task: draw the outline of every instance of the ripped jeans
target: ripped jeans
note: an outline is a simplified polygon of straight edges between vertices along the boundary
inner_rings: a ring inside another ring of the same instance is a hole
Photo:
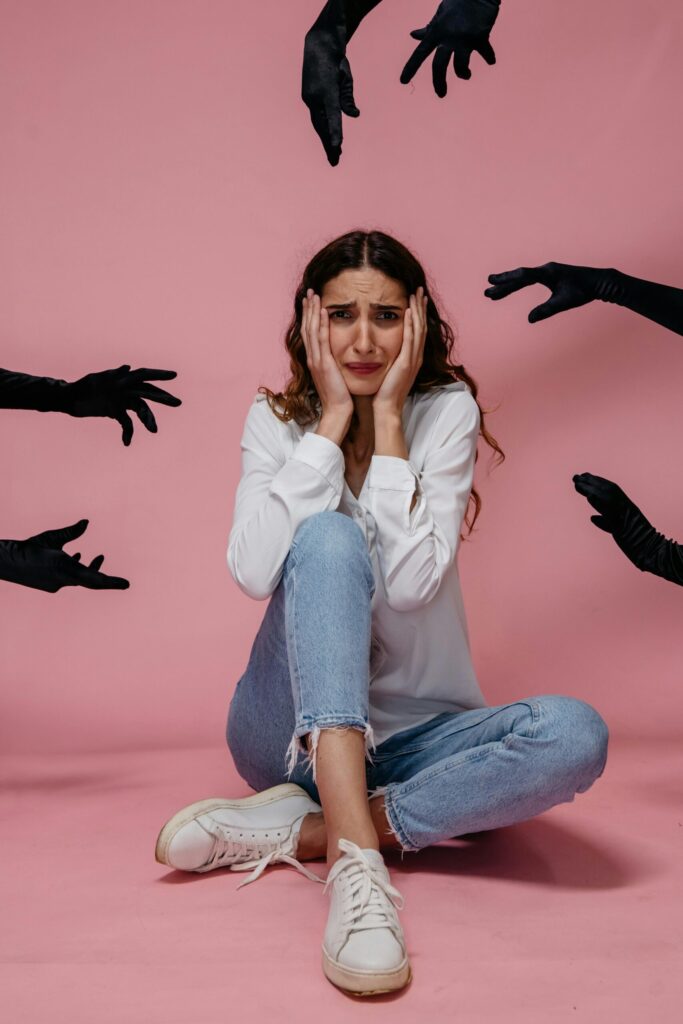
[[[607,759],[608,727],[598,712],[582,699],[559,695],[534,696],[502,705],[441,714],[420,725],[403,730],[375,747],[368,711],[371,602],[375,581],[364,536],[351,518],[333,510],[312,515],[299,526],[284,565],[281,581],[270,599],[246,668],[230,702],[226,740],[240,776],[257,792],[287,781],[295,782],[320,804],[315,777],[315,758],[320,728],[351,727],[364,732],[368,798],[383,795],[389,832],[398,839],[403,851],[414,851],[457,836],[507,826],[532,817],[587,790],[602,773]],[[301,740],[309,734],[309,750]]]

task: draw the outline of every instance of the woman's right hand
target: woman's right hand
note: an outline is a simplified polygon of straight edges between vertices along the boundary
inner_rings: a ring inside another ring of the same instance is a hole
[[[351,418],[354,411],[354,403],[342,373],[331,351],[330,342],[329,317],[328,311],[322,306],[320,297],[310,287],[303,299],[301,334],[306,351],[307,363],[322,406],[322,413],[344,414]]]

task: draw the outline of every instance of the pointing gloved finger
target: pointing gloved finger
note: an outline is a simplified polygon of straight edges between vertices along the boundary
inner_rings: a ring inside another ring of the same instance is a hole
[[[574,306],[574,302],[569,302],[555,295],[553,295],[545,302],[533,308],[528,315],[528,322],[534,323],[552,316],[560,312],[566,311]]]
[[[176,407],[182,404],[182,400],[173,395],[164,389],[159,388],[151,384],[140,384],[133,389],[133,393],[138,397],[150,399],[166,405]]]
[[[133,380],[138,381],[146,379],[161,380],[170,380],[177,377],[177,371],[148,368],[140,368],[131,372],[130,377]]]
[[[450,51],[442,46],[438,46],[435,53],[432,64],[432,79],[435,92],[441,98],[445,97],[447,93],[447,73],[450,56]]]
[[[130,585],[129,581],[124,578],[113,576],[109,576],[87,566],[78,565],[74,566],[73,579],[75,584],[91,589],[99,590],[106,589],[127,589]]]
[[[469,62],[471,54],[471,49],[469,45],[461,43],[457,43],[454,48],[453,53],[453,64],[455,73],[457,77],[463,80],[467,80],[471,78],[471,71],[469,67]]]
[[[156,433],[159,430],[153,413],[149,406],[141,398],[130,403],[129,408],[136,412],[139,418],[148,431]]]
[[[596,526],[605,532],[612,533],[612,528],[610,524],[608,519],[599,515],[591,516],[591,522]]]
[[[122,438],[124,446],[129,446],[133,435],[133,423],[129,415],[124,411],[113,417],[122,425]]]
[[[494,50],[488,41],[484,41],[473,48],[482,56],[487,64],[492,65],[496,64],[496,58]]]
[[[353,92],[353,79],[349,62],[345,55],[340,64],[340,105],[343,113],[351,117],[357,117],[361,114],[355,103]]]
[[[104,555],[100,554],[94,558],[89,565],[88,568],[98,572],[104,560]]]
[[[42,547],[51,548],[62,548],[64,544],[82,535],[85,531],[89,523],[89,519],[83,519],[72,525],[62,528],[44,531],[27,539],[27,542],[31,542]]]
[[[436,43],[431,41],[425,29],[425,34],[420,43],[415,49],[403,68],[400,77],[400,82],[405,85],[411,80],[419,68],[435,47]]]

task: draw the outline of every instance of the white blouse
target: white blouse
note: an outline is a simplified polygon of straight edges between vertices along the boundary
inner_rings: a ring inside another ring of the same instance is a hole
[[[376,586],[372,601],[372,640],[370,658],[369,716],[377,746],[399,731],[425,722],[439,714],[487,706],[473,670],[456,558],[460,534],[472,483],[480,420],[478,407],[465,382],[455,382],[408,396],[401,414],[409,459],[374,454],[357,500],[346,482],[344,453],[334,441],[315,433],[320,419],[302,428],[293,421],[284,424],[271,412],[264,394],[257,394],[247,413],[241,443],[242,465],[227,553],[228,568],[240,589],[254,600],[266,600],[278,586],[287,555],[298,526],[314,513],[334,509],[353,518],[364,534],[373,565]],[[410,506],[415,490],[418,498],[411,513]]]

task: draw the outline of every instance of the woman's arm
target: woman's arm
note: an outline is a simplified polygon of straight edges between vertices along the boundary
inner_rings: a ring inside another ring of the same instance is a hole
[[[368,473],[368,509],[377,525],[377,553],[389,605],[396,611],[408,611],[428,603],[436,594],[456,555],[462,526],[472,486],[480,420],[479,409],[469,390],[445,392],[441,398],[443,405],[433,428],[422,472],[418,476],[408,460],[392,455],[373,455]]]
[[[248,412],[241,441],[242,471],[236,494],[233,522],[229,537],[227,556],[229,570],[242,591],[254,600],[264,600],[272,594],[280,582],[283,566],[298,527],[310,516],[318,512],[337,509],[343,488],[345,463],[342,450],[333,440],[314,432],[306,432],[289,458],[285,454],[279,430],[285,427],[271,411],[263,395],[258,395]]]

